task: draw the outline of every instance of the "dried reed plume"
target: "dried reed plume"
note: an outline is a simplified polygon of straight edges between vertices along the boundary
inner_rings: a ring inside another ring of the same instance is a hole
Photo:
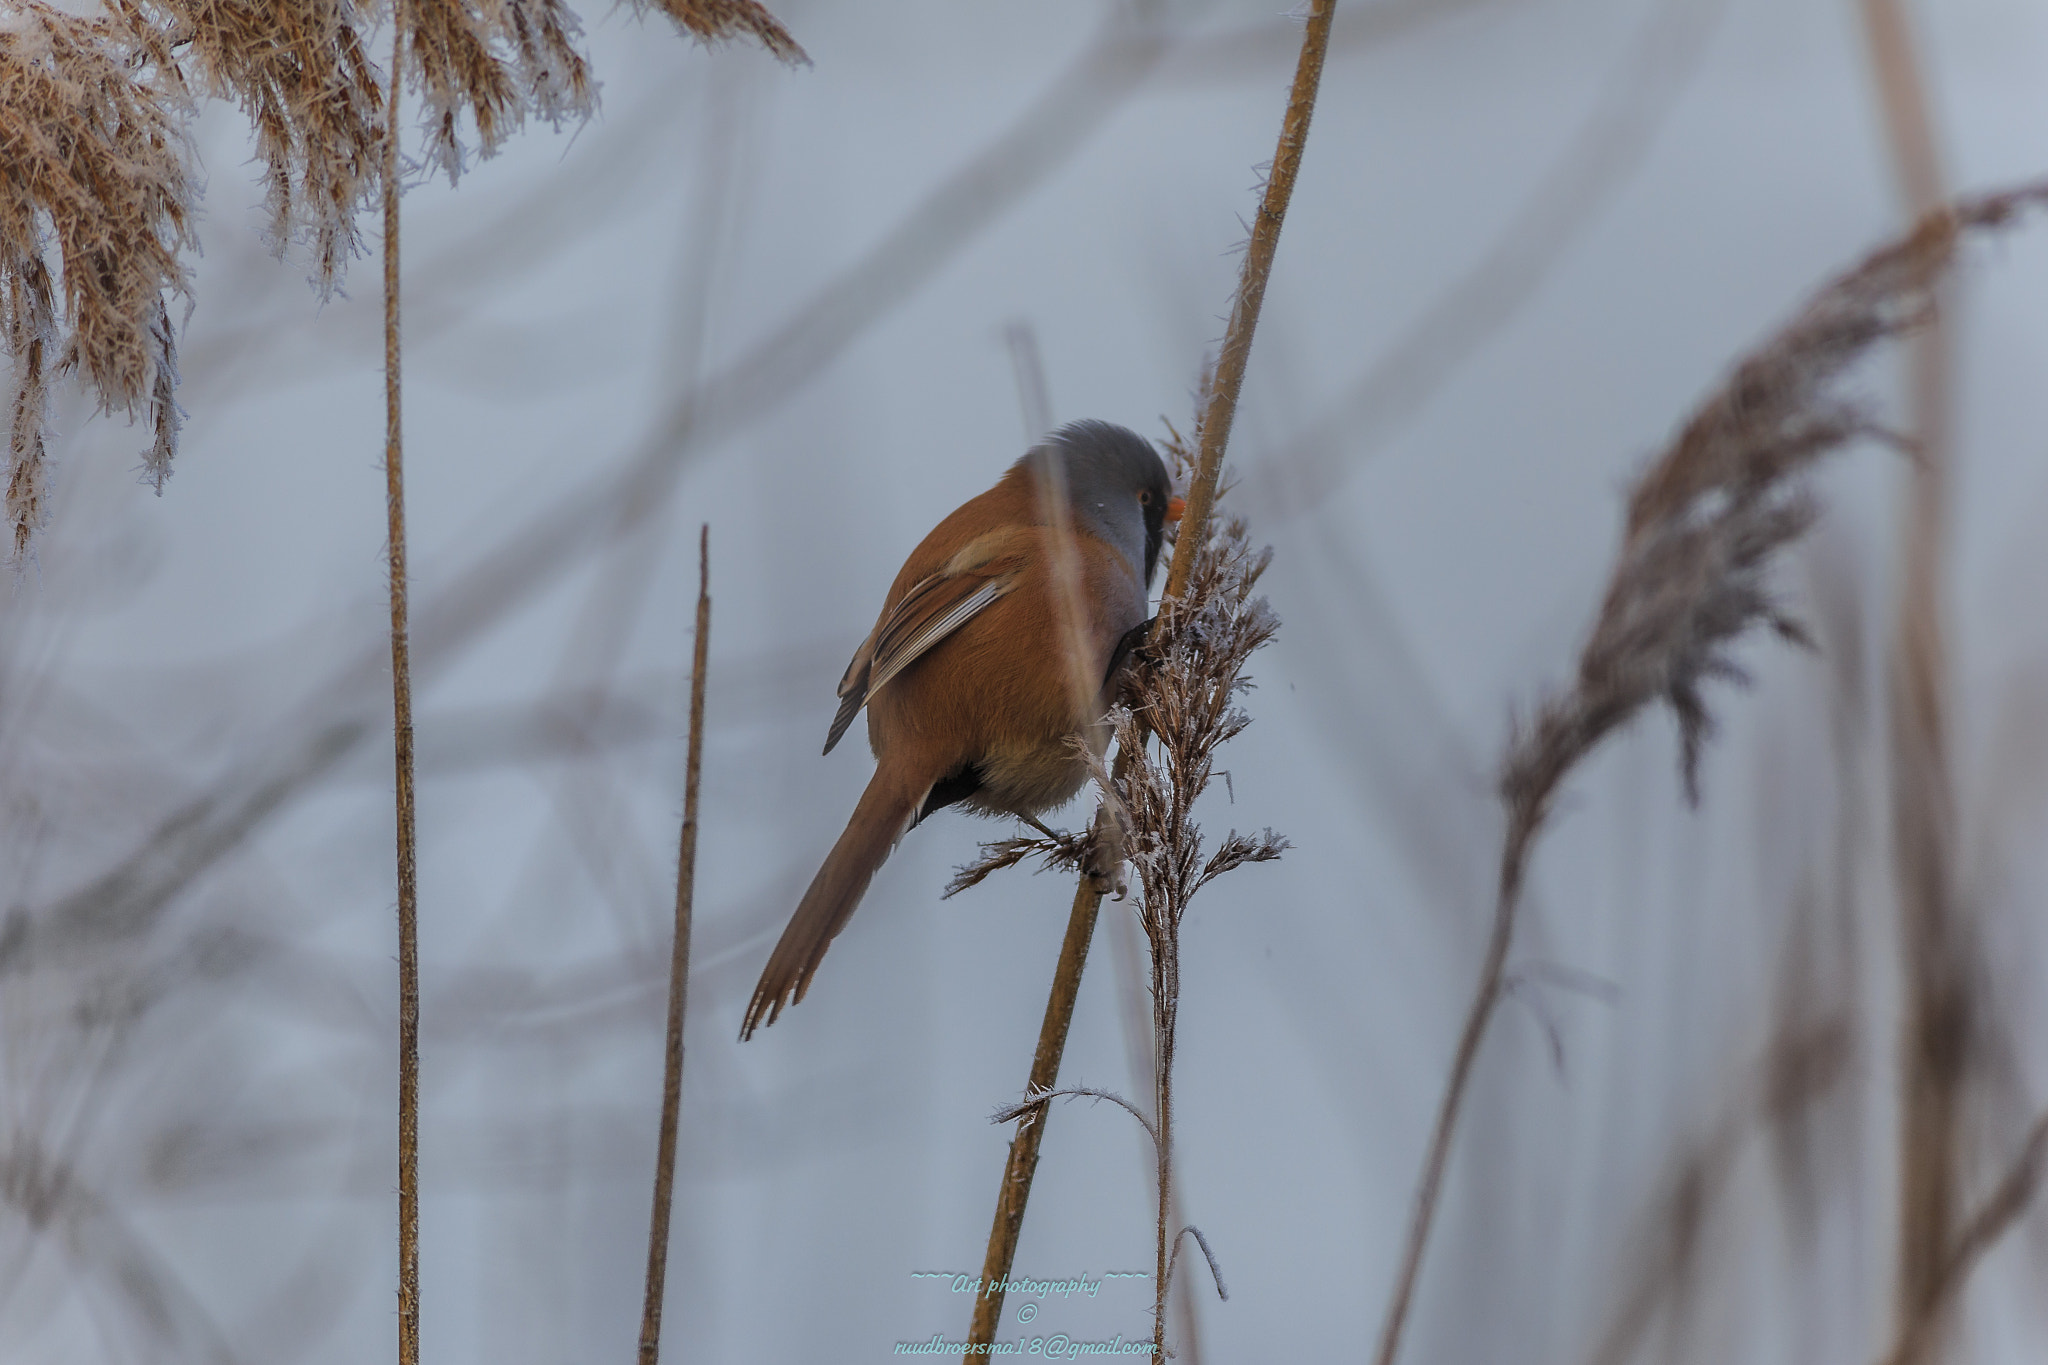
[[[0,333],[16,375],[10,414],[7,506],[12,558],[21,563],[35,531],[45,522],[46,396],[51,373],[81,370],[103,412],[150,413],[156,439],[144,456],[145,476],[160,492],[178,445],[175,344],[165,294],[183,292],[188,281],[178,254],[192,242],[189,220],[193,198],[185,90],[165,36],[110,17],[81,17],[29,0],[0,23]]]
[[[1166,1309],[1181,1230],[1171,1230],[1173,1139],[1172,1083],[1180,983],[1179,929],[1191,898],[1213,879],[1244,864],[1277,859],[1288,843],[1268,829],[1253,837],[1231,831],[1206,859],[1200,829],[1192,818],[1193,806],[1213,779],[1216,748],[1241,732],[1251,719],[1236,700],[1252,684],[1241,672],[1250,654],[1270,641],[1280,624],[1264,598],[1251,596],[1272,551],[1250,551],[1243,522],[1234,518],[1195,551],[1186,594],[1163,603],[1154,659],[1142,663],[1132,680],[1129,705],[1113,714],[1120,754],[1130,754],[1114,793],[1128,817],[1127,850],[1140,885],[1139,916],[1150,946],[1155,1065],[1154,1115],[1158,1166],[1154,1345],[1164,1355]],[[1156,754],[1144,741],[1148,729],[1159,741]]]
[[[110,13],[87,18],[29,0],[0,22],[0,344],[12,366],[6,500],[11,558],[20,563],[46,517],[47,397],[52,373],[81,369],[103,412],[150,416],[155,439],[144,455],[144,476],[160,493],[178,447],[176,339],[165,295],[185,292],[194,178],[187,128],[194,91],[236,102],[252,123],[264,174],[271,240],[280,253],[296,241],[309,250],[313,283],[327,297],[362,246],[356,218],[376,189],[383,132],[381,79],[366,51],[351,0],[109,0]],[[422,0],[398,8],[398,62],[424,99],[425,161],[455,180],[465,165],[464,118],[487,157],[530,111],[554,125],[590,114],[596,94],[588,63],[576,46],[581,22],[563,0]],[[705,42],[750,34],[786,63],[809,61],[787,32],[753,0],[665,0],[661,9]]]
[[[635,11],[643,15],[650,9],[658,9],[672,19],[680,29],[708,44],[750,35],[777,58],[791,65],[810,65],[810,59],[794,39],[765,7],[753,0],[635,0]]]
[[[207,95],[236,103],[251,123],[264,173],[271,243],[280,254],[295,241],[310,250],[312,279],[324,298],[332,292],[360,246],[356,217],[375,190],[381,134],[381,78],[364,47],[355,7],[346,0],[110,0],[137,30],[155,32],[178,51],[185,76]]]
[[[2023,211],[2048,203],[2048,181],[1956,202],[1823,287],[1783,329],[1737,365],[1639,479],[1629,500],[1620,552],[1572,689],[1544,704],[1510,742],[1499,787],[1507,816],[1493,929],[1480,980],[1461,1035],[1418,1186],[1404,1258],[1390,1299],[1377,1360],[1390,1365],[1397,1355],[1460,1108],[1486,1024],[1504,989],[1505,967],[1529,857],[1564,777],[1606,737],[1655,700],[1669,703],[1680,726],[1682,776],[1688,797],[1696,800],[1698,759],[1713,726],[1701,690],[1711,678],[1744,683],[1748,676],[1726,651],[1749,628],[1764,624],[1786,639],[1805,643],[1805,632],[1773,602],[1765,582],[1773,557],[1809,528],[1819,510],[1802,477],[1820,458],[1865,435],[1907,444],[1879,426],[1863,403],[1838,391],[1845,372],[1880,342],[1910,333],[1930,321],[1936,293],[1964,234],[2010,225]]]
[[[403,8],[409,23],[405,51],[425,105],[426,161],[456,182],[467,160],[459,129],[465,109],[473,120],[479,154],[491,156],[506,134],[521,125],[528,110],[557,128],[566,120],[590,115],[596,94],[587,61],[574,45],[582,30],[577,14],[559,0],[417,0]],[[808,64],[804,51],[767,10],[753,0],[661,0],[658,7],[683,29],[706,43],[751,34],[785,63]],[[636,0],[636,12],[646,13],[648,0]]]
[[[587,61],[574,44],[582,29],[577,16],[558,0],[413,0],[400,8],[404,30],[397,57],[422,97],[426,163],[456,182],[467,163],[468,151],[461,139],[461,121],[465,110],[474,124],[478,155],[491,157],[507,134],[521,126],[529,110],[558,128],[566,118],[587,116],[593,108],[594,92]]]

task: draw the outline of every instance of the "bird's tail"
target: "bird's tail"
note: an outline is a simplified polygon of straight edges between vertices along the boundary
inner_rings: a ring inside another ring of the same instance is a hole
[[[925,794],[907,791],[883,769],[878,769],[857,805],[846,828],[814,878],[772,952],[747,1009],[740,1036],[745,1041],[758,1026],[772,1024],[786,1004],[800,1002],[829,945],[856,909],[874,874],[913,821]]]

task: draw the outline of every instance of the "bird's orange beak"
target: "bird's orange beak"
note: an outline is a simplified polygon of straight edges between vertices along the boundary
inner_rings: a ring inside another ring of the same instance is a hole
[[[1185,510],[1185,500],[1179,496],[1173,496],[1169,500],[1165,510],[1165,521],[1177,523],[1183,517]]]

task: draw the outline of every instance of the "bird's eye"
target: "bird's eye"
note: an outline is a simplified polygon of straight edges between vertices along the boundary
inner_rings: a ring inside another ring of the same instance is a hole
[[[1149,506],[1152,500],[1149,490],[1141,490],[1138,494],[1138,499],[1141,505]]]

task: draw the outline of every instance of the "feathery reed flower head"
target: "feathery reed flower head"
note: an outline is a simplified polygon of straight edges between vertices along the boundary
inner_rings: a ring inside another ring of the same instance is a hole
[[[529,109],[558,128],[566,118],[589,116],[597,93],[585,58],[574,45],[581,31],[577,16],[558,0],[405,0],[402,17],[406,26],[402,57],[423,98],[427,164],[445,173],[453,185],[468,162],[461,136],[461,119],[465,109],[473,122],[479,155],[493,156],[505,135],[520,125]]]
[[[1153,937],[1176,930],[1188,900],[1211,879],[1246,863],[1276,859],[1289,843],[1269,829],[1254,837],[1231,832],[1205,863],[1200,828],[1191,818],[1193,806],[1215,777],[1215,752],[1251,722],[1238,700],[1253,685],[1242,671],[1251,654],[1271,641],[1280,624],[1266,599],[1253,593],[1273,554],[1269,547],[1253,551],[1242,518],[1213,524],[1195,554],[1184,594],[1163,602],[1153,644],[1137,653],[1123,677],[1120,702],[1108,715],[1120,753],[1113,773],[1083,744],[1106,800],[1108,818],[1087,836],[1019,837],[984,844],[980,858],[959,869],[944,893],[948,898],[1003,869],[1037,856],[1048,869],[1083,870],[1103,862],[1095,842],[1109,839],[1136,869],[1142,890],[1140,914]],[[1189,468],[1188,453],[1177,432],[1161,445],[1181,476]],[[1183,525],[1179,535],[1203,534]]]
[[[271,243],[280,255],[295,241],[310,249],[313,282],[324,298],[335,290],[348,261],[361,251],[355,217],[374,191],[382,129],[380,73],[367,55],[356,8],[349,0],[108,0],[137,31],[157,33],[178,50],[184,74],[207,96],[235,102],[251,123],[264,173]]]
[[[192,173],[185,123],[190,103],[166,36],[107,14],[82,16],[29,0],[0,21],[0,344],[14,368],[6,504],[11,556],[19,563],[47,513],[44,499],[47,385],[51,372],[80,371],[104,411],[151,415],[156,439],[144,456],[145,478],[160,491],[177,447],[175,339],[165,294],[184,292],[188,281],[179,253],[191,244]]]
[[[1680,725],[1683,774],[1688,796],[1696,799],[1698,759],[1713,724],[1700,690],[1711,677],[1743,683],[1748,676],[1725,652],[1735,639],[1759,623],[1793,641],[1806,642],[1805,631],[1775,605],[1764,582],[1772,557],[1811,526],[1817,509],[1801,478],[1821,458],[1863,435],[1909,444],[1883,429],[1861,401],[1838,391],[1844,373],[1881,341],[1911,332],[1932,317],[1936,291],[1966,234],[2006,226],[2025,210],[2048,204],[2048,182],[1962,201],[1923,220],[1911,234],[1879,250],[1822,288],[1787,325],[1739,362],[1638,480],[1629,498],[1620,552],[1571,692],[1545,704],[1510,749],[1501,787],[1519,828],[1539,825],[1558,781],[1600,738],[1660,696],[1671,705]]]
[[[1127,819],[1126,848],[1142,889],[1139,913],[1154,940],[1175,929],[1191,897],[1212,879],[1247,863],[1276,859],[1290,845],[1270,829],[1252,837],[1232,831],[1204,862],[1200,828],[1192,819],[1193,806],[1214,778],[1216,751],[1251,723],[1239,700],[1253,685],[1242,671],[1251,654],[1271,641],[1280,624],[1277,616],[1254,588],[1272,558],[1272,548],[1252,549],[1242,518],[1216,525],[1195,553],[1185,594],[1162,603],[1158,640],[1127,676],[1123,705],[1111,714],[1120,750],[1131,755],[1114,788]],[[1156,752],[1144,742],[1147,732],[1157,740]],[[1200,528],[1183,528],[1182,534],[1201,534]]]
[[[708,44],[745,36],[753,37],[778,59],[790,65],[810,65],[810,60],[802,48],[765,7],[753,0],[634,0],[635,12],[643,15],[650,9],[658,9],[670,17],[680,29]]]

